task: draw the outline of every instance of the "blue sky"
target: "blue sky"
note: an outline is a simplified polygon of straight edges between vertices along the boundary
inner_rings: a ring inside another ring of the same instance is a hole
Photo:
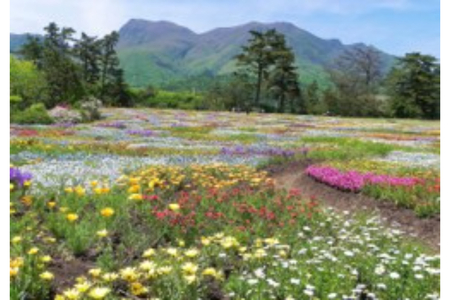
[[[290,22],[322,38],[338,38],[345,43],[362,42],[373,45],[391,54],[401,55],[407,52],[418,51],[440,57],[440,0],[306,0],[302,1],[286,0],[144,0],[10,0],[10,22],[11,32],[16,33],[30,32],[39,33],[52,20],[63,26],[69,26],[92,35],[100,35],[117,29],[131,18],[139,18],[151,20],[168,20],[190,28],[196,32],[204,32],[217,27],[228,27],[254,21],[266,22],[283,21]]]

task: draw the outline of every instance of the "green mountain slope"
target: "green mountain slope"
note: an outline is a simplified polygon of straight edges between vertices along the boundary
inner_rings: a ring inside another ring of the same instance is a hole
[[[296,55],[301,81],[307,83],[316,80],[326,86],[328,81],[324,67],[347,49],[356,45],[345,45],[336,39],[326,40],[318,37],[289,23],[281,22],[267,24],[255,22],[228,28],[219,28],[200,34],[196,34],[190,30],[170,22],[156,22],[132,19],[121,28],[119,32],[121,36],[118,49],[119,56],[128,81],[131,85],[142,86],[151,83],[157,85],[165,84],[169,80],[175,80],[204,73],[225,74],[232,72],[235,68],[233,58],[241,51],[241,46],[245,44],[250,37],[249,30],[256,30],[262,31],[274,28],[285,35],[289,46],[293,48]],[[394,57],[383,53],[383,58],[386,68],[391,65]]]
[[[214,75],[224,75],[232,72],[235,68],[233,59],[241,50],[241,46],[245,44],[250,37],[249,30],[263,31],[274,28],[285,35],[288,44],[294,51],[300,75],[301,82],[306,83],[316,80],[324,87],[329,83],[325,68],[329,63],[347,49],[357,46],[369,47],[363,44],[345,45],[336,39],[322,39],[289,23],[284,22],[266,23],[251,22],[243,25],[225,28],[219,28],[200,34],[195,33],[189,29],[167,21],[150,21],[138,19],[131,19],[119,29],[120,38],[117,49],[121,65],[125,72],[127,82],[132,86],[141,87],[150,84],[157,86],[165,86],[203,74]],[[11,52],[18,50],[26,40],[26,35],[20,35],[10,34],[10,40]],[[382,56],[386,70],[392,65],[394,57],[383,52]]]

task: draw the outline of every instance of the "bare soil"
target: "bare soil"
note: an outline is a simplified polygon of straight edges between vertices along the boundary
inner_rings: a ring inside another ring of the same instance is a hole
[[[364,212],[372,213],[375,212],[379,214],[387,226],[395,228],[404,232],[406,237],[414,240],[429,247],[434,252],[440,252],[440,215],[429,218],[418,218],[412,210],[398,207],[393,203],[386,200],[375,199],[359,193],[346,192],[338,190],[318,182],[306,175],[304,171],[311,162],[305,161],[301,161],[279,166],[269,167],[268,171],[275,180],[276,187],[280,189],[299,189],[304,196],[309,197],[314,197],[324,205],[333,207],[338,211],[347,211],[351,213]]]

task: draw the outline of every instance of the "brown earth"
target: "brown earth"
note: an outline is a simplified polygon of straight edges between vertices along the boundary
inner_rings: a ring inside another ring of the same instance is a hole
[[[391,202],[372,198],[360,193],[356,193],[346,192],[338,190],[316,181],[305,174],[304,169],[311,163],[303,161],[304,162],[295,162],[290,164],[272,167],[268,168],[269,174],[275,179],[276,187],[280,189],[284,188],[289,189],[295,188],[300,190],[306,197],[314,197],[324,205],[332,207],[341,212],[346,211],[351,213],[364,212],[372,213],[375,212],[379,214],[387,226],[395,228],[404,232],[407,237],[422,244],[429,247],[434,252],[440,252],[440,215],[429,218],[418,218],[412,210],[398,207]]]

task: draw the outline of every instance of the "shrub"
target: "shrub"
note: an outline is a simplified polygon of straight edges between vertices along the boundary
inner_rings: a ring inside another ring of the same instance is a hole
[[[11,122],[15,123],[24,124],[49,124],[53,123],[53,120],[48,113],[43,103],[37,103],[29,107],[22,112],[16,111],[12,113],[11,118]]]
[[[83,120],[83,121],[88,122],[98,120],[102,117],[99,110],[102,105],[102,102],[98,99],[92,96],[90,96],[82,100],[80,107],[81,105],[81,112]]]
[[[49,115],[58,123],[79,123],[82,121],[82,117],[80,113],[78,111],[69,109],[70,108],[66,107],[58,105],[56,107],[49,111]]]

